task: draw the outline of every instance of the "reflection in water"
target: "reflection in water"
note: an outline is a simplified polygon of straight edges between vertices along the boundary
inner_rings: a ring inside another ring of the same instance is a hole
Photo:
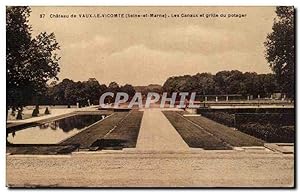
[[[15,132],[9,133],[7,138],[10,143],[17,144],[55,144],[79,132],[83,129],[92,124],[106,117],[103,115],[76,115],[74,116],[68,117],[33,127],[26,128]]]
[[[61,129],[65,132],[68,132],[74,129],[82,129],[89,125],[102,119],[105,118],[105,115],[77,115],[73,116],[62,119],[41,125],[39,127],[42,129],[46,129],[51,128],[52,130]]]

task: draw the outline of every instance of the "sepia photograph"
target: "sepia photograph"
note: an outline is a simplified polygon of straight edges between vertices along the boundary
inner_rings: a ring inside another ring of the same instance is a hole
[[[295,42],[295,6],[6,6],[6,186],[11,189],[16,188],[288,188],[295,188],[295,160],[296,128],[295,103],[296,99]]]

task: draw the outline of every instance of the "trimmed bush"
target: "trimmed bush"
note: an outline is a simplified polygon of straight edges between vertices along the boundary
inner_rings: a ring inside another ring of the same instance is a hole
[[[48,108],[49,107],[46,107],[44,115],[45,114],[46,115],[50,114],[50,112]]]
[[[22,110],[18,110],[17,116],[16,119],[18,120],[22,120]]]
[[[32,117],[37,117],[39,113],[39,110],[36,108],[35,108],[32,113]]]

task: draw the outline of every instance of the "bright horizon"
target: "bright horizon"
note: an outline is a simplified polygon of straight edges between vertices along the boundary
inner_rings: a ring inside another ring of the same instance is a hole
[[[34,35],[43,31],[49,33],[54,32],[61,47],[59,54],[61,58],[60,63],[61,71],[58,76],[60,80],[67,78],[77,81],[83,81],[89,78],[95,78],[102,84],[108,84],[113,81],[119,84],[145,85],[154,84],[162,85],[168,77],[206,72],[214,74],[219,71],[226,70],[238,70],[245,72],[270,73],[271,71],[264,57],[264,42],[268,33],[272,31],[273,20],[275,16],[275,7],[32,7],[32,12],[29,19],[32,26]],[[48,18],[40,19],[40,13],[50,14],[111,13],[165,13],[169,14],[178,13],[238,13],[247,14],[246,18],[212,18],[208,19],[192,18],[140,18],[126,19],[118,18],[76,19]]]

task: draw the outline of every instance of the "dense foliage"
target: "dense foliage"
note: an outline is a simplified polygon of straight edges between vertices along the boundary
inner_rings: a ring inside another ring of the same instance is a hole
[[[281,92],[287,93],[289,97],[294,98],[295,92],[294,94],[295,87],[294,89],[295,73],[295,39],[294,16],[294,7],[281,6],[276,8],[277,17],[274,21],[272,32],[268,34],[267,39],[265,43],[266,51],[265,56],[269,63],[276,76],[277,81],[280,87]]]
[[[126,84],[123,86],[119,86],[116,82],[112,82],[107,86],[104,84],[100,84],[95,78],[91,78],[87,81],[82,81],[74,82],[73,80],[67,79],[62,80],[60,83],[53,82],[48,88],[46,96],[39,102],[43,104],[62,105],[75,105],[79,102],[80,107],[83,106],[95,104],[99,104],[99,99],[101,95],[105,92],[114,92],[112,93],[121,92],[125,92],[131,97],[136,93],[132,85]]]
[[[198,73],[192,76],[191,75],[177,76],[171,77],[167,79],[163,86],[163,90],[168,93],[177,92],[197,92],[198,95],[209,95],[232,94],[240,94],[244,96],[252,95],[256,98],[258,94],[262,97],[266,97],[273,93],[278,91],[276,80],[274,74],[258,74],[254,72],[247,72],[243,73],[237,70],[230,71],[220,71],[214,75],[209,73]]]
[[[31,31],[31,27],[28,23],[28,19],[31,11],[29,7],[7,7],[6,12],[6,59],[7,69],[6,73],[7,79],[6,83],[7,89],[7,109],[12,108],[21,110],[23,106],[25,106],[33,100],[38,100],[39,96],[43,95],[46,90],[46,84],[48,80],[57,78],[57,75],[60,69],[58,64],[59,58],[57,55],[56,51],[59,50],[59,46],[53,33],[49,34],[45,32],[40,33],[36,37],[32,37]]]

